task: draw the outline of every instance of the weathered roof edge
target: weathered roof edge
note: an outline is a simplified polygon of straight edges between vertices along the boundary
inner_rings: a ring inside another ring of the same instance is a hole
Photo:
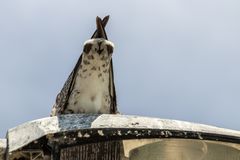
[[[5,139],[0,139],[0,160],[4,160],[6,150],[7,146],[7,140]]]
[[[108,114],[96,115],[76,114],[68,115],[64,115],[57,117],[49,117],[28,122],[27,122],[16,127],[8,130],[7,136],[8,140],[8,152],[14,151],[44,136],[61,132],[70,131],[75,131],[83,129],[104,128],[119,128],[136,129],[140,129],[144,128],[147,129],[172,130],[187,131],[207,133],[224,135],[238,137],[240,138],[240,131],[231,130],[212,126],[194,123],[182,121],[154,118],[137,116],[123,115],[116,115]]]

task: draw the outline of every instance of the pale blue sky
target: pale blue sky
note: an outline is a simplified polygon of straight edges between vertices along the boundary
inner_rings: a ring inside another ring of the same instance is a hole
[[[25,122],[48,116],[57,95],[80,55],[84,41],[90,37],[95,29],[95,19],[97,15],[102,17],[110,13],[110,19],[106,29],[109,38],[116,46],[113,58],[119,109],[122,113],[172,119],[182,120],[213,125],[226,128],[240,130],[240,9],[240,0],[203,0],[199,1],[185,0],[123,0],[119,1],[103,0],[91,0],[87,1],[71,0],[10,0],[6,1],[0,0],[0,71],[1,75],[0,82],[1,111],[0,122],[0,137],[4,137],[8,129]]]

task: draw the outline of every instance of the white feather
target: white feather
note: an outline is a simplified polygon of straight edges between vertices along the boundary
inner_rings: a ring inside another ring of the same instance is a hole
[[[109,64],[112,56],[108,54],[106,45],[110,45],[114,47],[113,43],[109,41],[102,39],[92,39],[87,41],[86,41],[84,45],[88,44],[92,44],[92,50],[88,53],[83,53],[82,57],[82,66],[78,71],[74,87],[69,99],[68,103],[67,110],[71,110],[75,113],[110,113],[110,104],[109,81]],[[99,48],[98,43],[102,41],[101,48],[103,50],[101,54],[99,54],[94,50]],[[89,59],[88,56],[93,56],[93,59]],[[89,62],[90,64],[83,63],[85,61]],[[108,70],[106,73],[106,69]]]

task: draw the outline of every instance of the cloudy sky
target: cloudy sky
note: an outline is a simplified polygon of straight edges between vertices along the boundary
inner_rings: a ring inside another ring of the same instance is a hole
[[[48,116],[56,96],[75,64],[82,50],[83,42],[90,38],[95,28],[95,17],[109,15],[111,16],[106,29],[109,38],[116,46],[113,58],[115,74],[115,83],[117,90],[119,109],[122,113],[188,121],[207,124],[231,129],[240,130],[240,17],[240,0],[203,0],[199,1],[185,0],[123,0],[119,1],[103,0],[93,0],[85,1],[73,0],[69,1],[49,0],[10,0],[6,1],[0,0],[0,71],[1,75],[0,82],[1,111],[0,120],[0,137],[4,137],[8,129],[28,121]]]

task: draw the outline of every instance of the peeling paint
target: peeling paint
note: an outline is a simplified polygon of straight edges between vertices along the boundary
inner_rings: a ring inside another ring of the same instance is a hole
[[[78,132],[78,137],[80,137],[80,138],[84,136],[82,135],[81,131]]]
[[[148,130],[148,135],[152,134],[151,133],[151,130]]]
[[[170,131],[166,131],[166,135],[171,136],[173,135]]]
[[[85,133],[83,137],[88,138],[91,136],[87,133]]]
[[[118,130],[117,133],[120,137],[122,134],[120,130]]]
[[[104,134],[102,130],[98,130],[98,134],[101,136],[104,136]]]
[[[200,133],[197,133],[198,137],[198,138],[202,140],[203,138]]]
[[[165,134],[164,131],[161,131],[160,134],[162,136],[166,135]]]

